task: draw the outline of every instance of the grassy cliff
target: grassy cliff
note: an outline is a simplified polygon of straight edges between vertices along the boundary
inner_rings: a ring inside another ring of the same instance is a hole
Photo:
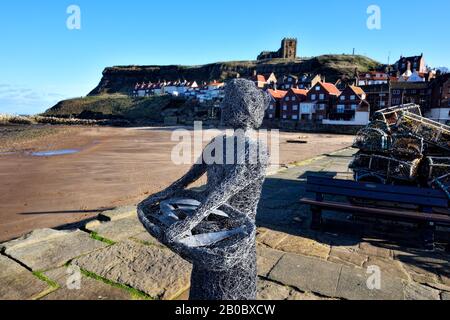
[[[254,71],[265,74],[273,72],[278,75],[286,74],[301,75],[306,73],[319,74],[326,76],[327,81],[334,82],[343,77],[353,77],[356,69],[361,72],[382,68],[383,65],[365,56],[354,55],[324,55],[318,57],[290,60],[276,59],[261,61],[244,61],[222,62],[198,66],[119,66],[106,68],[103,73],[103,76],[99,84],[90,94],[91,95],[120,93],[125,94],[129,93],[137,82],[151,81],[156,82],[160,80],[175,81],[181,79],[201,81],[222,80],[235,77],[239,74],[242,77],[248,77],[253,75]]]

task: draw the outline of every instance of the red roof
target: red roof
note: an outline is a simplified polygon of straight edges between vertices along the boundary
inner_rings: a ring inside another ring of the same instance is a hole
[[[274,99],[281,99],[285,97],[288,91],[278,90],[269,89],[268,92]]]
[[[362,88],[354,86],[349,86],[352,91],[353,89],[353,92],[359,96],[365,95],[365,93]]]
[[[321,82],[322,86],[327,90],[329,94],[335,95],[337,96],[341,94],[341,93],[337,87],[335,85],[331,83]]]
[[[293,93],[297,95],[301,95],[306,96],[308,92],[308,90],[302,89],[293,88],[291,89]]]

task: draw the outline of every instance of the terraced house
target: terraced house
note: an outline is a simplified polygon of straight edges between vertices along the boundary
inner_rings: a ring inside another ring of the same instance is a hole
[[[337,104],[332,107],[327,120],[324,120],[324,124],[343,124],[362,125],[366,125],[369,121],[370,106],[366,99],[366,94],[360,87],[352,86],[347,86],[339,96]]]
[[[269,89],[266,91],[270,94],[271,100],[269,106],[266,112],[266,118],[271,120],[275,120],[280,119],[281,113],[281,108],[283,101],[283,100],[287,93],[287,91],[281,90]]]
[[[283,120],[291,120],[298,121],[300,118],[300,104],[306,100],[308,91],[303,89],[290,88],[287,93],[283,99],[282,103],[281,118]]]
[[[322,121],[324,119],[326,119],[332,107],[337,101],[338,97],[341,93],[334,84],[323,82],[317,82],[308,92],[306,100],[301,104],[301,118],[304,119],[308,116],[310,120]]]

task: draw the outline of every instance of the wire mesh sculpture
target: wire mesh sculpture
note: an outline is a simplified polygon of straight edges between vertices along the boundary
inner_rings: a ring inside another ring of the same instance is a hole
[[[191,279],[190,300],[245,300],[256,299],[256,229],[255,224],[256,212],[269,160],[267,148],[264,144],[252,138],[252,130],[257,129],[261,126],[265,112],[270,100],[266,93],[258,89],[252,81],[236,78],[227,84],[222,107],[223,124],[237,129],[232,136],[218,136],[205,148],[202,156],[186,175],[166,189],[148,198],[138,206],[138,215],[140,220],[151,235],[155,237],[172,250],[193,264]],[[211,145],[223,144],[224,152],[214,163],[209,163],[205,160]],[[198,193],[185,188],[206,173],[208,178],[205,190]],[[257,149],[257,155],[252,154]]]

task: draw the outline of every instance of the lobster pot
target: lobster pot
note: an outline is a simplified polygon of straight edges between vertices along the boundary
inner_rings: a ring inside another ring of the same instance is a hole
[[[450,151],[450,127],[435,121],[413,114],[408,114],[403,115],[397,122],[397,127],[400,132],[404,132],[409,133],[422,138],[425,142],[439,147]]]
[[[391,143],[391,139],[389,135],[382,130],[377,128],[372,128],[368,127],[359,131],[353,145],[353,147],[357,148],[365,152],[379,152],[383,153],[389,151]]]
[[[426,157],[423,163],[423,176],[430,182],[450,174],[450,157]]]
[[[376,112],[373,117],[373,121],[381,121],[386,123],[390,127],[395,125],[398,121],[404,114],[408,114],[410,113],[418,116],[422,116],[421,110],[419,105],[413,104],[406,104],[408,105],[403,105],[395,107],[383,109]]]
[[[402,134],[395,134],[392,136],[391,153],[397,157],[413,159],[422,157],[424,150],[424,142],[422,138],[416,137],[412,135],[406,134],[408,135]]]
[[[357,172],[370,172],[379,177],[385,177],[388,182],[392,179],[396,180],[413,181],[417,178],[420,159],[416,159],[411,161],[404,161],[396,159],[392,157],[387,157],[378,155],[358,154],[350,165],[350,168]]]

